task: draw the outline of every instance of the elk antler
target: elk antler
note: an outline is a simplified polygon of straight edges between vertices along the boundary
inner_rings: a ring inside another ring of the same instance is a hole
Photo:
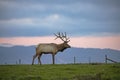
[[[53,34],[57,37],[55,39],[59,38],[63,41],[68,43],[70,41],[66,34],[66,33],[67,32],[63,33],[58,32],[56,35],[55,33]]]

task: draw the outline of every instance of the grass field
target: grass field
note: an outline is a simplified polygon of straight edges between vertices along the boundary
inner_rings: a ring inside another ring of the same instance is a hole
[[[0,80],[120,80],[120,64],[60,64],[52,65],[48,64],[50,65],[0,65]]]

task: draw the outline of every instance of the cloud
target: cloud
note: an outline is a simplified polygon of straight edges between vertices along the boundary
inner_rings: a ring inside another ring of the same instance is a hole
[[[12,25],[17,24],[17,25],[24,24],[32,24],[33,22],[33,20],[29,18],[23,18],[21,19],[14,19],[6,20],[2,20],[1,19],[0,24],[14,24]]]
[[[119,0],[113,0],[115,1],[109,0],[99,0],[101,1],[91,0],[92,1],[87,0],[83,1],[84,0],[74,0],[76,1],[70,0],[69,2],[67,1],[62,0],[60,1],[41,1],[36,0],[34,1],[30,0],[30,1],[18,0],[14,1],[14,0],[11,1],[7,0],[1,0],[0,3],[0,27],[0,37],[12,36],[37,36],[42,35],[40,36],[45,36],[49,35],[54,32],[58,32],[58,31],[70,33],[75,36],[77,35],[81,36],[82,34],[83,36],[90,35],[94,35],[98,34],[98,35],[106,33],[110,35],[113,34],[120,34],[120,27],[119,29],[120,23],[120,18],[119,13],[120,15],[119,6],[120,8],[119,4],[118,6]]]
[[[70,37],[70,41],[69,44],[73,47],[77,47],[92,48],[103,48],[101,49],[106,48],[108,48],[120,50],[120,44],[119,46],[120,36],[108,36],[104,37],[106,36],[102,37],[104,36],[99,37],[93,36],[87,36],[85,37]],[[54,41],[55,37],[51,36],[45,36],[43,37],[16,37],[8,38],[10,37],[6,38],[0,38],[0,44],[3,44],[0,46],[6,46],[6,44],[9,44],[13,46],[18,45],[26,46],[37,45],[40,43],[56,43],[58,44],[63,42],[59,39],[55,40]]]
[[[119,34],[120,31],[119,24],[114,23],[93,21],[88,20],[84,19],[73,19],[69,17],[63,16],[65,15],[55,14],[51,14],[53,15],[48,15],[44,17],[38,18],[22,18],[6,20],[0,20],[1,27],[0,28],[0,34],[1,32],[0,36],[31,36],[46,35],[50,35],[55,32],[66,32],[72,35],[96,35],[96,36],[100,34],[102,35],[106,33],[107,35],[116,34],[114,35]]]
[[[20,26],[21,28],[23,24],[23,27],[27,25],[27,26],[32,27],[32,26],[37,27],[38,26],[51,27],[55,27],[55,25],[59,25],[65,23],[69,23],[67,22],[71,23],[70,20],[71,19],[67,19],[69,18],[62,16],[64,15],[55,14],[51,14],[53,15],[44,16],[46,17],[36,18],[22,18],[14,19],[4,20],[0,20],[0,24],[6,25],[10,24],[8,25],[22,25]]]
[[[76,37],[70,40],[74,42],[73,45],[73,46],[78,47],[92,48],[103,48],[101,49],[106,48],[116,49],[120,50],[120,46],[118,45],[120,38],[120,36],[113,36],[99,37],[91,37],[87,36],[89,37]]]
[[[47,1],[33,1],[35,2],[31,1],[27,2],[28,1],[1,1],[1,8],[2,6],[1,11],[2,9],[4,13],[5,12],[2,17],[20,18],[23,17],[40,17],[40,15],[52,14],[57,12],[63,14],[65,13],[66,16],[73,15],[73,16],[77,15],[77,18],[79,14],[80,15],[86,18],[90,18],[91,16],[91,19],[101,18],[103,20],[105,19],[110,20],[112,17],[109,16],[114,16],[114,17],[116,16],[112,14],[118,14],[120,13],[119,8],[120,6],[115,4],[117,4],[120,2],[117,0],[111,1],[105,0],[107,1],[101,0],[103,1],[94,1],[96,0],[88,1],[90,0],[85,1],[79,0],[80,1],[74,0],[76,1],[68,1],[70,2],[62,0],[60,1],[56,1],[52,2],[51,0],[51,2]],[[5,15],[6,13],[6,17]],[[80,19],[80,16],[79,17]],[[117,16],[116,17],[117,19]],[[107,19],[108,18],[110,19]]]
[[[10,37],[6,38],[0,38],[0,43],[4,45],[5,44],[6,45],[7,44],[16,45],[20,45],[27,46],[36,45],[40,43],[50,43],[48,42],[53,43],[54,42],[58,43],[62,42],[59,40],[55,40],[54,41],[55,37],[43,36],[45,37],[16,37],[8,38]]]
[[[14,45],[9,44],[5,43],[1,43],[3,44],[0,44],[1,47],[13,47]]]

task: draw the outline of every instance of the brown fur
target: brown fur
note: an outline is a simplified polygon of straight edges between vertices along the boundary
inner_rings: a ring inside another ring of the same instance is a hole
[[[40,57],[43,55],[41,54],[52,54],[53,61],[53,65],[55,63],[54,60],[55,53],[56,55],[58,51],[59,53],[59,51],[62,52],[66,49],[71,47],[70,46],[70,45],[67,44],[67,42],[63,42],[65,43],[57,44],[53,43],[45,44],[39,44],[36,49],[36,53],[33,57],[32,66],[34,64],[34,60],[37,56],[38,57],[38,61],[41,65]]]
[[[64,34],[59,32],[58,34],[55,34],[56,38],[55,39],[59,38],[60,39],[64,42],[60,44],[51,43],[47,44],[46,43],[44,44],[39,44],[36,49],[36,54],[33,56],[32,65],[34,64],[34,60],[37,56],[38,57],[38,61],[41,65],[40,57],[43,55],[41,54],[52,54],[53,65],[55,63],[55,59],[54,58],[55,54],[57,54],[57,52],[61,51],[59,52],[63,52],[65,49],[70,48],[70,45],[66,44],[70,41],[69,38],[68,39],[66,33]]]

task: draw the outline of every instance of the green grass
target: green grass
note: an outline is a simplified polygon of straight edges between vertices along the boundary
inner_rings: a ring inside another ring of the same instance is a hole
[[[94,65],[90,64],[58,64],[54,65],[0,65],[0,80],[120,80],[120,64],[92,64]]]

